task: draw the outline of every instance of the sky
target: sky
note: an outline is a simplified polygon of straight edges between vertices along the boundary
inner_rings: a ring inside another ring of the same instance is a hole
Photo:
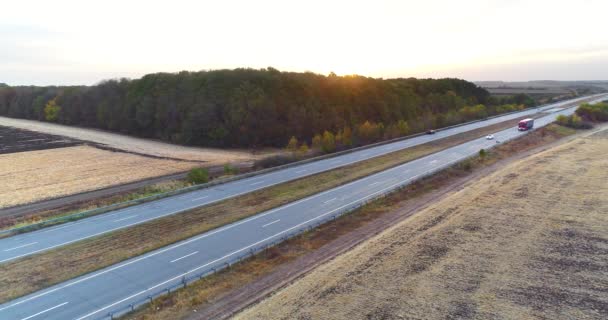
[[[334,72],[339,75],[354,74],[383,78],[404,77],[457,77],[473,81],[490,80],[519,81],[548,79],[555,80],[608,80],[608,35],[605,18],[608,13],[608,0],[551,1],[539,0],[442,0],[362,1],[316,0],[296,1],[244,0],[184,1],[127,0],[81,1],[58,0],[48,1],[19,0],[3,3],[0,24],[0,81],[12,85],[90,85],[109,78],[137,78],[148,73],[190,71],[241,67],[262,68],[271,66],[282,71],[310,71],[323,74]]]

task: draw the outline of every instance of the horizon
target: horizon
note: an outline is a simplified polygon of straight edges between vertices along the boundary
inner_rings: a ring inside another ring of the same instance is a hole
[[[608,74],[608,35],[603,30],[603,14],[608,8],[608,3],[595,0],[580,1],[577,6],[563,0],[527,3],[523,1],[477,0],[455,3],[443,0],[419,1],[349,1],[290,3],[272,0],[255,3],[238,0],[215,3],[180,1],[171,6],[159,1],[138,2],[121,3],[115,0],[84,6],[77,1],[61,0],[51,3],[32,0],[5,4],[5,17],[0,24],[0,83],[11,85],[92,85],[104,80],[124,78],[135,79],[149,73],[246,68],[258,69],[270,66],[288,72],[313,72],[318,74],[359,75],[376,78],[459,78],[474,82],[493,81],[518,82],[551,80],[556,81],[605,81]]]

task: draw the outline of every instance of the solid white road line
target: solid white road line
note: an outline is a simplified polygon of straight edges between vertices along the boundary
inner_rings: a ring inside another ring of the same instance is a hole
[[[281,209],[292,206],[298,203],[312,199],[348,186],[366,179],[364,178],[343,185],[337,188],[325,191],[311,197],[305,198],[282,207],[276,208],[267,212],[218,229],[208,233],[164,249],[108,269],[61,286],[11,304],[0,309],[0,311],[49,294],[87,280],[148,258],[209,236],[216,233],[232,228],[236,226],[262,217]],[[207,266],[250,248],[279,235],[286,233],[310,222],[330,214],[338,210],[342,209],[359,201],[363,201],[392,188],[397,185],[417,178],[435,169],[432,169],[400,182],[387,187],[372,194],[352,202],[313,218],[250,245],[237,250],[217,259],[195,268],[168,280],[113,303],[105,306],[77,319],[80,320],[107,309],[132,298],[147,292],[188,274],[201,269]],[[458,159],[445,164],[449,165],[460,160]]]
[[[198,251],[196,251],[181,257],[173,260],[169,262],[172,263],[178,261],[193,255],[198,253]]]
[[[42,314],[60,307],[64,305],[68,304],[68,302],[63,302],[65,303],[60,304],[45,310],[37,313],[35,314],[22,319],[20,320],[27,320]]]
[[[275,223],[279,222],[280,220],[281,219],[276,219],[278,220],[273,221],[262,226],[262,228],[264,228]]]
[[[210,196],[202,196],[204,197],[200,197],[192,199],[191,201],[195,201],[205,199],[209,197]]]
[[[19,246],[8,249],[3,250],[6,252],[14,250],[25,247],[33,245],[39,243],[37,242],[34,242],[26,244]]]
[[[407,181],[414,179],[433,170],[429,170],[425,172],[401,182],[394,184],[360,199],[349,203],[308,220],[289,228],[275,234],[252,244],[241,248],[226,255],[205,264],[192,269],[177,276],[169,279],[163,282],[148,288],[121,300],[105,306],[75,320],[81,320],[95,314],[112,307],[127,300],[155,289],[168,283],[181,278],[191,273],[204,268],[210,265],[256,246],[259,244],[285,233],[287,233],[322,217],[326,216],[351,205],[359,201],[364,201]],[[4,308],[6,308],[25,302],[24,300],[19,302]],[[352,184],[353,183],[349,183],[341,187]],[[34,297],[25,300],[35,299]],[[39,296],[44,295],[45,293],[38,295]]]

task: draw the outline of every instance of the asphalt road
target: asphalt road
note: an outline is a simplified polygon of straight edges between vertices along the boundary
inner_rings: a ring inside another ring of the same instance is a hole
[[[171,285],[177,285],[186,277],[191,277],[215,267],[219,267],[252,250],[276,241],[289,234],[357,206],[378,195],[400,186],[405,185],[419,177],[447,166],[477,153],[482,148],[490,148],[497,145],[496,141],[506,141],[525,134],[514,127],[493,134],[496,140],[487,140],[482,137],[349,183],[225,226],[175,244],[48,288],[4,304],[0,305],[0,319],[17,319],[21,320],[36,319],[94,319],[107,318],[110,313],[144,301],[150,295],[156,294]],[[574,112],[574,107],[535,120],[535,127],[541,127],[553,121],[557,114],[570,114]]]
[[[439,131],[433,135],[424,135],[405,140],[361,150],[330,158],[296,166],[195,191],[158,200],[114,211],[58,226],[0,239],[0,263],[6,262],[110,232],[213,203],[279,184],[365,160],[399,150],[422,144],[445,137],[528,115],[534,114],[540,111],[557,108],[573,101],[571,100],[540,107],[542,108],[528,110],[462,126]]]

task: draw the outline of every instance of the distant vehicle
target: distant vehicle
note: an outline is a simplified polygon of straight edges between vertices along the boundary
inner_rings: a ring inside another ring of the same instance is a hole
[[[521,131],[526,131],[532,129],[534,124],[534,120],[530,118],[522,120],[518,123],[518,130]]]
[[[428,134],[435,134],[436,132],[436,130],[431,129],[426,132]]]
[[[494,138],[495,137],[491,134],[489,135],[487,135],[486,138],[488,140],[493,140]]]

